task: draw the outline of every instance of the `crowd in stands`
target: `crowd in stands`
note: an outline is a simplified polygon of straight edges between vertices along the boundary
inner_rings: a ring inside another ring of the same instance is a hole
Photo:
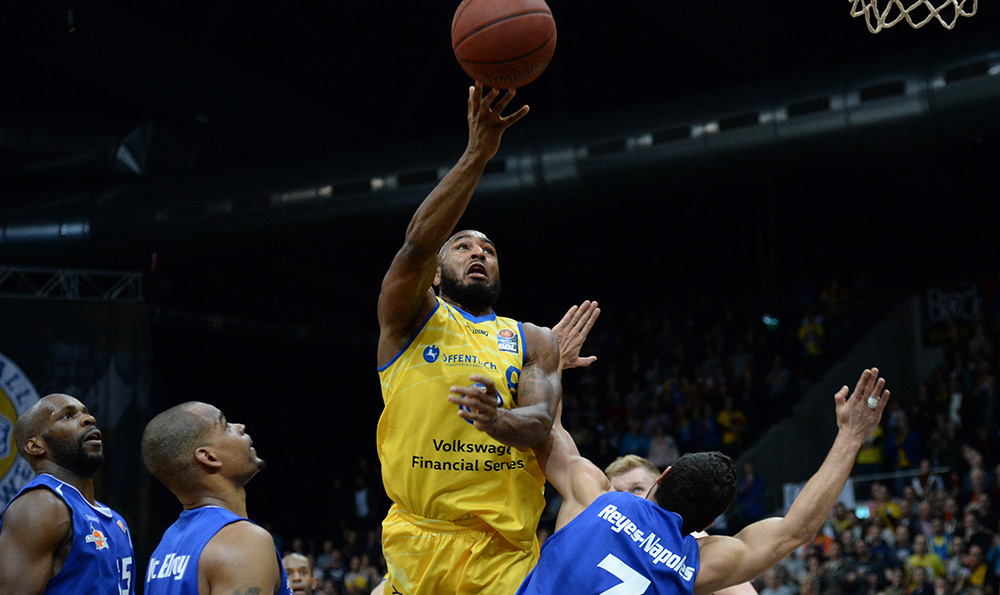
[[[822,282],[806,279],[787,294],[781,316],[764,316],[758,299],[691,298],[625,312],[605,311],[584,350],[599,357],[592,367],[564,375],[564,424],[573,435],[582,453],[602,468],[622,454],[639,454],[663,469],[687,451],[720,450],[736,458],[875,322],[892,304],[876,302],[861,275],[850,283],[831,277]],[[1000,368],[1000,305],[986,301],[983,320],[969,334],[956,333],[945,366],[914,395],[894,395],[879,430],[859,456],[854,475],[883,474],[874,482],[857,481],[860,506],[852,510],[840,504],[815,540],[753,583],[762,595],[996,595],[1000,572],[1000,413],[995,384]],[[379,544],[378,522],[388,507],[376,469],[369,469],[355,481],[355,518],[344,523],[343,534],[317,541],[298,538],[278,544],[282,553],[294,551],[313,556],[322,594],[368,593],[386,571]],[[752,460],[741,461],[737,517],[724,532],[733,533],[745,524],[774,513]],[[554,499],[540,526],[540,538],[548,535],[559,499]]]

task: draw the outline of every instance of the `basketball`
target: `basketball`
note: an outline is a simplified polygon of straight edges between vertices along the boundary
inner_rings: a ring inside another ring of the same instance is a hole
[[[556,27],[551,11],[544,0],[462,0],[455,13],[451,30],[453,51],[462,69],[471,77],[485,86],[502,89],[518,88],[535,80],[547,67],[553,55],[556,42]]]

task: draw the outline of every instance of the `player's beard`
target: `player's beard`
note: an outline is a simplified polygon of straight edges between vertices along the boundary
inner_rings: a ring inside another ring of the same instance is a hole
[[[466,310],[472,312],[478,312],[492,309],[500,294],[501,286],[499,277],[490,283],[475,281],[464,284],[450,274],[448,270],[442,267],[441,272],[440,295],[449,297]]]
[[[62,467],[78,476],[88,478],[93,477],[104,461],[104,452],[88,453],[84,446],[83,435],[75,443],[67,440],[43,436],[52,454],[53,461]]]

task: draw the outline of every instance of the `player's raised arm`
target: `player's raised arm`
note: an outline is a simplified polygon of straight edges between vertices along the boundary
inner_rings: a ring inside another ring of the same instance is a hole
[[[13,501],[3,516],[2,527],[0,534],[0,593],[12,595],[34,595],[43,593],[50,579],[59,571],[72,539],[72,524],[67,506],[52,491],[41,489],[29,491]]]
[[[503,112],[515,95],[513,89],[501,96],[495,88],[485,95],[479,83],[469,89],[468,110],[469,137],[467,147],[457,163],[421,203],[407,228],[404,243],[394,258],[383,280],[378,305],[380,332],[378,351],[379,366],[387,363],[408,341],[434,303],[431,288],[437,268],[438,252],[462,216],[487,163],[498,151],[502,133],[526,114],[529,108],[525,106],[508,116],[503,116]]]
[[[839,496],[851,471],[857,453],[864,440],[874,432],[890,395],[884,388],[885,380],[878,377],[878,370],[874,368],[862,373],[853,393],[848,399],[849,388],[845,385],[835,396],[838,430],[835,441],[822,465],[803,488],[784,518],[767,519],[748,526],[733,538],[722,536],[712,536],[699,540],[702,564],[695,583],[695,595],[706,595],[728,586],[751,580],[779,562],[798,547],[808,542],[820,528]]]

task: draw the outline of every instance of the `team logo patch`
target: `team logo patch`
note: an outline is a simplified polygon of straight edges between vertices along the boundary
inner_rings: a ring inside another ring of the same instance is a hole
[[[432,363],[436,361],[440,353],[440,349],[435,345],[431,345],[424,349],[423,356],[424,360],[428,363]]]
[[[109,549],[109,546],[103,533],[99,529],[94,529],[91,525],[91,533],[85,537],[85,541],[88,543],[94,543],[98,551],[104,549]]]
[[[39,395],[30,381],[14,362],[0,353],[0,511],[4,508],[18,491],[33,478],[35,474],[27,463],[17,452],[13,436],[13,429],[18,416],[39,400]]]
[[[516,354],[519,352],[517,336],[514,332],[508,329],[501,329],[497,334],[499,351]]]

